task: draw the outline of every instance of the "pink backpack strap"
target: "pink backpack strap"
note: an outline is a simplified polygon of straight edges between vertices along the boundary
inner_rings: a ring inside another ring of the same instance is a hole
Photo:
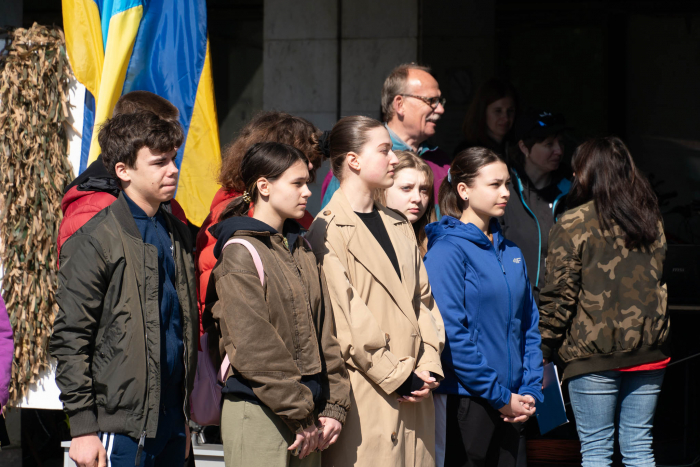
[[[232,238],[227,241],[222,248],[222,252],[228,246],[232,244],[241,244],[248,250],[252,257],[261,283],[264,287],[264,270],[261,258],[254,246],[248,240],[237,238]],[[223,382],[226,374],[230,365],[230,361],[227,355],[225,357],[220,368],[219,381]]]
[[[255,248],[251,243],[246,240],[238,238],[232,238],[227,241],[224,245],[222,249],[222,253],[227,246],[231,244],[240,244],[246,247],[253,259],[261,283],[264,287],[264,270],[261,258]]]

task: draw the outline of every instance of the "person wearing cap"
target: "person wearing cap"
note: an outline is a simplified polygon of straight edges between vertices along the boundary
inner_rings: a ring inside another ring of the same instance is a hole
[[[567,169],[561,165],[563,150],[561,135],[567,128],[564,115],[529,109],[519,116],[515,123],[514,132],[516,145],[511,162],[511,199],[506,208],[504,216],[500,219],[504,236],[519,246],[523,253],[536,302],[539,302],[539,288],[544,284],[544,267],[548,244],[549,232],[559,215],[565,211],[565,199],[571,185]]]

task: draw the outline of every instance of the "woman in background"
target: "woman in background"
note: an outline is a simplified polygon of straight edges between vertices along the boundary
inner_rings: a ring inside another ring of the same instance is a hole
[[[221,186],[211,203],[210,212],[200,229],[196,239],[195,261],[198,290],[198,305],[200,316],[203,310],[206,292],[211,272],[217,262],[212,252],[217,241],[208,229],[217,223],[222,212],[232,199],[239,197],[246,189],[240,174],[241,161],[249,148],[254,144],[268,141],[288,144],[302,151],[309,161],[309,171],[310,183],[314,181],[316,172],[322,163],[323,155],[319,144],[322,133],[313,124],[302,118],[278,111],[270,111],[257,114],[240,132],[236,140],[223,150],[222,163],[218,180]],[[307,230],[314,218],[306,211],[298,223]],[[205,331],[200,318],[200,335]],[[248,212],[249,217],[253,216],[254,208]]]
[[[507,146],[509,142],[517,108],[517,95],[515,90],[510,84],[495,78],[491,78],[482,85],[477,92],[468,109],[462,128],[465,139],[455,148],[454,155],[469,147],[484,147],[490,149],[505,160]]]
[[[436,221],[433,183],[434,179],[433,173],[429,166],[420,158],[410,151],[394,151],[399,161],[394,170],[394,182],[392,187],[382,190],[378,190],[376,196],[377,201],[404,214],[412,225],[418,242],[421,258],[427,253],[427,237],[424,228],[430,223]],[[447,397],[443,394],[433,394],[435,409],[435,433],[436,439],[435,458],[437,467],[443,467],[445,454],[446,406]]]
[[[569,380],[569,393],[580,441],[584,467],[610,466],[616,429],[625,466],[646,467],[655,465],[651,431],[658,397],[669,357],[668,339],[667,289],[662,277],[667,246],[657,199],[649,183],[636,167],[628,149],[618,137],[590,139],[576,150],[572,161],[575,177],[567,203],[574,208],[565,213],[551,231],[545,285],[540,296],[540,327],[544,359],[558,358],[566,363],[562,380]]]
[[[394,184],[385,190],[377,190],[375,198],[387,207],[398,211],[404,215],[413,226],[421,257],[425,256],[428,251],[428,238],[425,234],[425,226],[438,220],[435,214],[435,203],[433,185],[433,172],[423,160],[410,151],[394,151],[399,162],[394,169]],[[433,394],[433,401],[435,405],[435,463],[436,467],[443,467],[445,460],[445,422],[447,396],[443,394]]]

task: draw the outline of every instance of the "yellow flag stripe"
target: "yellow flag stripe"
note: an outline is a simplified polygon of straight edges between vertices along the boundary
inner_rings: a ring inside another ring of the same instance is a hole
[[[99,10],[94,0],[63,0],[62,5],[63,19],[67,51],[73,72],[79,82],[85,86],[92,95],[96,96],[100,86],[104,60],[104,49],[102,35],[101,22]]]
[[[196,225],[201,225],[209,213],[210,204],[216,192],[220,188],[217,181],[221,160],[218,127],[211,70],[211,59],[208,39],[204,64],[198,85],[197,93],[190,125],[187,131],[187,136],[176,198],[183,208],[190,222]]]
[[[112,116],[113,109],[121,94],[135,40],[143,13],[143,6],[140,5],[119,13],[111,17],[109,27],[109,34],[106,45],[104,67],[98,93],[94,95],[96,103],[95,116],[95,122],[88,161],[88,165],[96,160],[100,153],[100,148],[97,140],[100,126],[104,121]]]

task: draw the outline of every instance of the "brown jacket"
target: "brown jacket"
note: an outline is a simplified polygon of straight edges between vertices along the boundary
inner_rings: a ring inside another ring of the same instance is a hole
[[[236,373],[246,380],[259,400],[281,418],[293,432],[299,432],[316,422],[315,410],[319,416],[332,417],[344,424],[346,413],[350,406],[349,383],[334,333],[334,327],[325,283],[321,278],[314,255],[300,236],[294,236],[291,244],[292,254],[285,244],[285,238],[262,222],[247,218],[231,218],[217,225],[218,241],[214,254],[219,258],[211,276],[216,288],[209,286],[207,302],[220,333],[220,356],[228,355],[231,365],[227,378]],[[260,255],[265,273],[264,288],[261,284],[251,255],[244,245],[232,244],[221,251],[221,247],[231,236],[248,240]],[[323,407],[315,407],[311,390],[301,382],[302,377],[320,374],[326,401]]]
[[[434,404],[431,396],[418,403],[399,403],[396,389],[415,371],[427,370],[443,376],[440,355],[444,342],[444,325],[434,300],[412,227],[404,217],[376,203],[396,254],[402,277],[398,276],[387,255],[360,218],[354,213],[341,189],[336,192],[330,202],[314,222],[307,236],[320,262],[329,288],[341,351],[350,376],[353,406],[338,442],[323,452],[323,466],[375,465],[385,467],[434,466]]]

